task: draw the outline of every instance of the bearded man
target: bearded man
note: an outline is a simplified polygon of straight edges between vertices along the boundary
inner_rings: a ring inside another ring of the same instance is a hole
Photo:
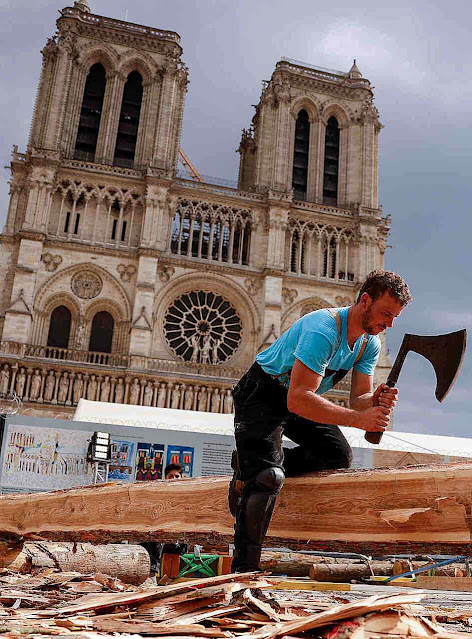
[[[369,432],[383,432],[387,426],[398,396],[397,390],[382,384],[373,390],[373,377],[381,347],[378,335],[392,324],[412,298],[407,285],[400,276],[390,271],[376,270],[369,274],[361,288],[356,303],[350,307],[318,310],[301,317],[266,350],[258,354],[255,362],[233,389],[236,449],[232,464],[234,472],[229,491],[229,508],[236,520],[232,572],[258,570],[263,541],[269,525],[276,499],[285,478],[322,470],[349,468],[353,452],[338,426],[349,426]],[[352,369],[349,409],[338,405],[322,397]],[[282,449],[282,435],[299,445],[293,448]]]

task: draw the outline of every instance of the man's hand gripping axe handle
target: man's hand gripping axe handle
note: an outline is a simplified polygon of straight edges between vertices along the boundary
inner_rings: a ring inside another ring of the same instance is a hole
[[[413,351],[421,355],[430,361],[435,371],[437,381],[435,395],[440,403],[445,398],[457,378],[464,357],[466,346],[466,329],[444,335],[432,336],[421,336],[410,334],[405,334],[403,341],[386,383],[391,388],[395,387],[404,361],[408,352]],[[380,443],[382,436],[382,432],[365,432],[365,439],[374,445]]]

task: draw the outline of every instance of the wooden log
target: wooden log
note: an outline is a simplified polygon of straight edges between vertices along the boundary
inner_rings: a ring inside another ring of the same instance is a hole
[[[341,583],[353,580],[358,580],[367,579],[373,575],[387,576],[392,575],[392,563],[376,561],[372,563],[372,572],[368,564],[357,563],[331,564],[313,564],[310,568],[309,577],[315,581]]]
[[[118,544],[98,545],[87,543],[74,544],[69,542],[39,542],[35,543],[26,543],[22,551],[17,555],[13,561],[8,561],[8,556],[0,557],[0,567],[5,567],[12,571],[28,573],[37,568],[57,568],[64,572],[79,572],[83,574],[102,573],[115,577],[128,584],[141,585],[150,575],[150,557],[145,548],[139,545]]]
[[[447,576],[451,577],[460,576],[465,576],[467,571],[466,565],[461,563],[456,563],[439,567],[434,569],[434,574],[437,576]],[[393,565],[393,575],[398,575],[403,574],[411,570],[409,562],[403,559],[397,559]],[[421,562],[415,561],[410,563],[414,570],[428,566],[432,562]],[[427,575],[426,571],[424,574]]]
[[[320,557],[294,552],[274,552],[265,550],[262,552],[260,565],[263,570],[277,574],[286,575],[292,577],[297,577],[308,576],[310,571],[310,566],[314,563],[335,563],[335,559]]]
[[[319,581],[337,581],[334,579],[323,579],[321,575],[327,570],[326,566],[331,566],[333,570],[333,574],[348,569],[352,566],[354,570],[358,568],[362,571],[362,566],[367,565],[359,560],[351,560],[343,558],[337,558],[317,556],[294,552],[276,552],[264,550],[262,553],[260,565],[262,569],[280,575],[286,575],[292,577],[301,577],[310,576],[312,567],[315,572],[320,564],[320,577],[311,577]],[[373,561],[372,566],[375,574],[382,575],[392,575],[393,562],[385,562]],[[353,576],[351,579],[360,578],[360,571],[359,577]],[[368,568],[368,575],[371,574]]]
[[[471,555],[472,462],[451,464],[357,471],[335,471],[288,479],[279,497],[266,541],[267,545],[309,549],[359,552],[374,555],[390,553],[457,554]],[[174,541],[209,544],[232,541],[234,521],[227,509],[228,478],[217,477],[164,482],[148,482],[122,485],[110,484],[39,494],[4,495],[0,497],[0,540],[3,533],[15,537],[39,536],[53,540],[86,541],[101,543],[125,539],[145,541]]]

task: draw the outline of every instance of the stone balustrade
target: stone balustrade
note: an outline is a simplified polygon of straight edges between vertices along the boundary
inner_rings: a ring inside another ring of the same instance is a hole
[[[232,413],[233,407],[230,384],[215,384],[183,383],[166,379],[162,377],[127,374],[117,375],[115,371],[105,371],[101,373],[75,368],[61,363],[60,367],[35,366],[34,361],[24,361],[8,362],[4,359],[0,369],[0,392],[5,394],[14,393],[22,400],[23,404],[40,405],[46,404],[69,407],[76,406],[81,398],[93,401],[109,402],[152,407],[161,407],[219,413]]]
[[[25,345],[24,356],[28,357],[60,360],[102,365],[106,366],[127,368],[129,365],[129,356],[126,355],[67,349],[56,347],[29,345]],[[3,342],[1,346],[3,353],[3,344],[15,344],[11,342]]]
[[[239,379],[246,369],[219,365],[188,362],[122,354],[104,353],[47,346],[26,344],[10,341],[1,341],[0,346],[0,356],[11,356],[15,358],[27,358],[25,365],[35,366],[30,360],[54,360],[60,362],[82,363],[94,366],[102,367],[131,369],[135,371],[177,374],[191,377],[195,376],[200,377],[224,379],[233,382]]]
[[[5,341],[0,343],[0,393],[15,393],[26,404],[38,407],[42,405],[71,407],[76,406],[81,398],[96,401],[153,407],[160,407],[229,414],[233,412],[231,388],[244,373],[244,369],[220,365],[205,364],[145,357],[71,350]],[[350,383],[350,374],[336,386],[336,390],[328,395],[330,400],[347,406]]]

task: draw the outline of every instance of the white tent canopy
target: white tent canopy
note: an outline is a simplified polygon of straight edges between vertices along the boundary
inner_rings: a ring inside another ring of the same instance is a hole
[[[93,401],[80,399],[73,420],[106,424],[124,425],[147,428],[187,431],[225,435],[234,435],[233,425],[234,416],[230,414],[223,414],[175,409],[149,407]]]
[[[80,399],[73,420],[105,424],[127,425],[138,427],[196,432],[233,436],[233,415],[175,409],[158,408],[90,401]],[[365,440],[363,431],[354,428],[340,427],[352,448],[392,450],[408,452],[438,454],[453,457],[465,457],[472,458],[472,439],[466,438],[389,431],[385,433],[379,445],[372,445]]]

